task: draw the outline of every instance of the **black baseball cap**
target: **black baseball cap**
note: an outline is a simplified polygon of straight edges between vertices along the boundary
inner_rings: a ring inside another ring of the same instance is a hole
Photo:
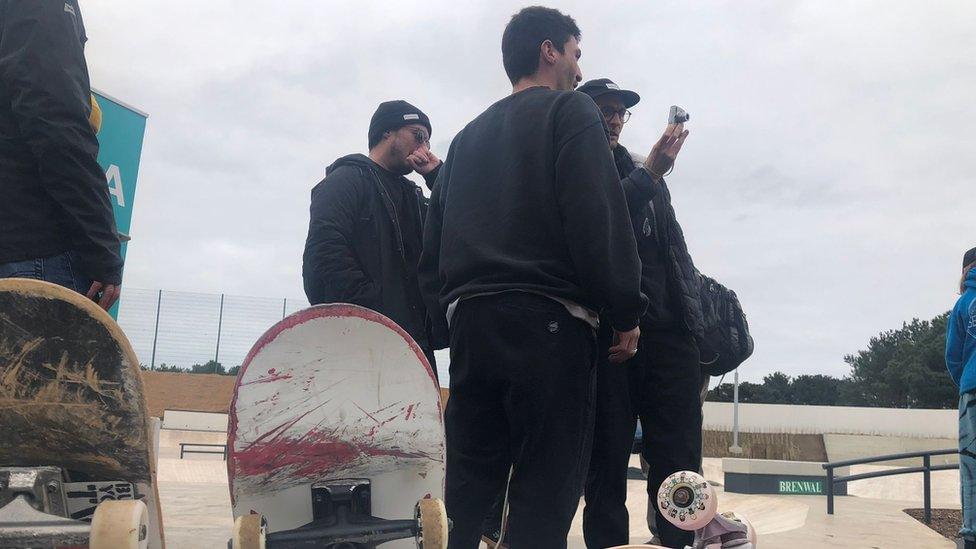
[[[976,248],[972,248],[964,254],[963,263],[962,267],[964,268],[972,263],[976,262]]]
[[[586,94],[595,100],[598,97],[609,94],[614,94],[620,97],[623,103],[625,108],[629,108],[637,104],[640,100],[640,95],[633,91],[622,89],[615,83],[611,80],[607,78],[601,78],[587,81],[575,90]]]

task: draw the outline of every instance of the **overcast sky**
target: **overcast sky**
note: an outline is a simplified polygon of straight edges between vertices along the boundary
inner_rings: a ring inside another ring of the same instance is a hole
[[[976,151],[976,2],[956,2],[757,2],[550,2],[576,19],[582,31],[583,79],[608,77],[643,96],[620,139],[629,149],[645,154],[665,125],[669,105],[679,104],[691,112],[690,135],[668,182],[695,264],[739,293],[756,340],[756,354],[742,367],[743,378],[756,381],[769,372],[847,374],[843,355],[865,348],[869,337],[914,317],[927,319],[952,307],[964,249],[975,245]],[[244,0],[141,2],[81,0],[89,41],[86,50],[92,85],[149,113],[127,258],[125,286],[274,297],[302,297],[301,258],[307,228],[309,192],[335,157],[365,151],[368,120],[379,101],[401,98],[420,106],[433,120],[432,150],[443,157],[456,131],[511,90],[501,64],[500,39],[506,22],[525,2],[259,2]]]

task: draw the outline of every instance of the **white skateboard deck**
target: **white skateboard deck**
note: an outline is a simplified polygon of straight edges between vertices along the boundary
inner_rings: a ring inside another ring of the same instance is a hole
[[[311,484],[324,481],[355,478],[371,480],[373,516],[388,519],[411,519],[417,500],[426,497],[443,498],[445,463],[444,431],[438,383],[423,353],[407,333],[385,316],[363,307],[341,304],[315,306],[293,314],[270,328],[253,346],[239,372],[230,411],[228,439],[228,470],[234,517],[255,512],[265,515],[270,532],[296,528],[312,521]],[[403,540],[383,545],[392,548],[413,546],[413,540]]]

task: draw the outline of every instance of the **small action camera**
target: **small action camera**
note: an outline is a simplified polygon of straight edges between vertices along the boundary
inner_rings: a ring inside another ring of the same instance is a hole
[[[686,122],[690,119],[690,115],[683,109],[679,106],[673,105],[670,109],[669,119],[669,123],[673,124],[678,123],[682,123]]]

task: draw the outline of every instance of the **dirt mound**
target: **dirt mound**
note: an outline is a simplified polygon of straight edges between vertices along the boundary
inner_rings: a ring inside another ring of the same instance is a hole
[[[228,412],[236,377],[225,375],[143,371],[142,375],[145,387],[147,405],[150,416],[162,417],[165,410],[177,410],[224,413]]]

